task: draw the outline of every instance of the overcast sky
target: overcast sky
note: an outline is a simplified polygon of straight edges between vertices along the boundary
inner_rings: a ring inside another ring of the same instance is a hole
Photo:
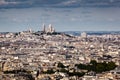
[[[16,32],[26,30],[30,28],[35,31],[42,30],[42,26],[43,22],[47,26],[50,24],[52,24],[54,28],[55,26],[56,31],[120,31],[120,0],[0,0],[0,32],[8,32],[8,31],[12,32]]]

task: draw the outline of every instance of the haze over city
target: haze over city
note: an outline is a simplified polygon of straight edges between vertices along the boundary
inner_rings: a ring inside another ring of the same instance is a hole
[[[52,24],[58,32],[59,31],[119,31],[120,29],[120,16],[119,18],[120,10],[120,1],[118,0],[0,0],[0,32],[16,32],[26,30],[30,28],[33,30],[37,31],[42,29],[42,25],[43,23],[47,25]]]

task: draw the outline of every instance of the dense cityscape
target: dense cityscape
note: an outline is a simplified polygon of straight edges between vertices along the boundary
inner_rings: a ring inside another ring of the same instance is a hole
[[[39,31],[36,32],[30,29],[30,30],[14,33],[10,32],[6,33],[0,33],[0,80],[120,80],[120,34],[112,34],[92,35],[88,35],[87,32],[81,32],[80,35],[76,36],[75,35],[67,34],[63,32],[57,32],[51,24],[47,27],[44,23],[43,26],[43,30]]]

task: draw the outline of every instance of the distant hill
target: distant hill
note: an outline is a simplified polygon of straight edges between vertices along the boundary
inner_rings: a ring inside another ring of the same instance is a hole
[[[84,31],[85,32],[89,35],[98,35],[111,34],[120,34],[120,31]],[[76,36],[80,36],[83,31],[66,31],[64,33]]]
[[[120,34],[120,31],[66,31],[62,32],[56,32],[52,34],[57,35],[63,33],[75,36],[80,36],[82,32],[85,32],[89,35],[98,35],[111,34]],[[8,32],[0,32],[0,34],[6,34],[10,32]],[[36,32],[37,34],[41,34],[41,30],[40,32]],[[14,31],[13,33],[15,33]],[[17,33],[17,32],[16,31],[16,33]],[[49,34],[49,33],[48,32],[48,34]]]

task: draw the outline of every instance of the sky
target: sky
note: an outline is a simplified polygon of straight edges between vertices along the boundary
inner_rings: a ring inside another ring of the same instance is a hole
[[[120,31],[120,0],[0,0],[0,32],[17,32],[24,31],[30,29],[35,30],[33,31],[38,31],[42,30],[42,25],[45,24],[46,26],[47,27],[50,23],[56,30],[57,31]]]

